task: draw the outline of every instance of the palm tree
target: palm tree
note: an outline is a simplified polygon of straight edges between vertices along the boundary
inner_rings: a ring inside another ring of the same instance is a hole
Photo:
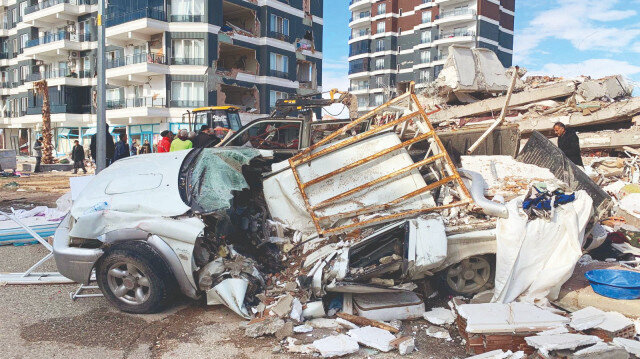
[[[47,81],[43,79],[34,83],[34,89],[37,95],[41,95],[43,99],[42,110],[42,135],[43,139],[42,164],[53,164],[53,147],[52,142],[51,119],[51,113],[48,86]]]

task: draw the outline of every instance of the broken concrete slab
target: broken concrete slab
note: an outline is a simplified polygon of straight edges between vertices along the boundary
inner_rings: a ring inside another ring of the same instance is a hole
[[[444,339],[448,341],[451,341],[452,339],[450,334],[449,331],[444,328],[432,325],[428,327],[427,327],[425,332],[428,336],[440,339]]]
[[[528,303],[515,302],[507,304],[494,303],[472,304],[465,304],[455,307],[458,313],[466,322],[466,332],[471,333],[507,333],[527,331],[533,332],[542,331],[562,326],[570,321],[569,318],[562,316]]]
[[[286,322],[283,326],[278,329],[274,334],[277,339],[281,340],[290,336],[293,335],[294,331],[294,329],[293,331],[294,326],[292,322]]]
[[[274,306],[270,309],[273,314],[281,318],[289,316],[291,312],[294,299],[289,293],[278,300]]]
[[[600,342],[594,345],[577,351],[569,356],[570,359],[628,359],[629,356],[625,349],[614,346],[609,345],[603,342]]]
[[[339,335],[326,337],[322,339],[316,340],[313,342],[313,346],[319,351],[322,356],[326,358],[331,357],[337,357],[355,353],[360,349],[357,341],[351,337],[343,334]]]
[[[523,134],[529,133],[535,131],[551,131],[555,122],[561,122],[570,127],[622,122],[630,122],[634,115],[640,114],[640,96],[612,103],[598,111],[588,115],[578,112],[565,115],[536,116],[517,121]]]
[[[596,327],[598,325],[604,322],[605,318],[605,312],[600,310],[593,307],[587,307],[572,313],[571,316],[571,321],[569,325],[574,329],[580,331]]]
[[[452,324],[455,320],[455,314],[450,309],[446,308],[434,308],[427,312],[423,313],[423,318],[432,324],[437,325],[448,325]]]
[[[505,96],[500,96],[465,105],[455,106],[449,108],[435,113],[429,116],[432,123],[436,124],[447,120],[489,114],[499,113],[505,102]],[[511,107],[519,106],[534,102],[571,96],[575,91],[576,87],[574,81],[564,81],[547,86],[513,94],[510,103]]]
[[[561,334],[542,336],[533,336],[525,338],[528,345],[540,350],[550,351],[567,349],[574,350],[580,347],[595,344],[602,341],[601,339],[596,336],[567,333],[565,334]]]
[[[275,317],[264,317],[262,318],[254,319],[247,324],[245,330],[245,335],[250,337],[255,338],[266,335],[273,335],[285,325],[285,323],[282,319]]]
[[[514,353],[510,350],[505,352],[504,350],[498,349],[481,354],[466,358],[469,359],[520,359],[525,357],[525,353],[521,351]]]
[[[402,320],[420,318],[424,312],[425,306],[423,301],[413,292],[400,292],[396,293],[357,294],[353,296],[354,305],[358,315],[373,320],[383,321]]]
[[[385,352],[392,350],[391,342],[396,339],[395,336],[388,331],[378,328],[369,326],[365,327],[349,330],[348,335],[362,344],[369,347]]]
[[[636,357],[640,357],[640,341],[622,338],[614,338],[613,340],[613,344],[623,348],[629,353],[636,356]]]
[[[611,99],[622,97],[631,96],[634,87],[628,83],[621,75],[616,75],[614,76],[610,76],[600,79],[588,79],[578,85],[576,93],[585,99],[585,101],[591,101],[602,98]]]
[[[457,46],[449,46],[449,55],[434,85],[441,91],[466,92],[504,92],[509,88],[510,80],[506,73],[505,69],[494,52],[488,49],[478,48],[472,49],[467,47]]]

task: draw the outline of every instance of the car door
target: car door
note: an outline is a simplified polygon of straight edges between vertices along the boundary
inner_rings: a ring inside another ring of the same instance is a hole
[[[300,149],[302,130],[302,120],[298,119],[280,119],[266,118],[253,121],[241,129],[221,145],[222,147],[233,146],[245,146],[258,149],[273,150],[275,160],[284,160],[296,154]]]

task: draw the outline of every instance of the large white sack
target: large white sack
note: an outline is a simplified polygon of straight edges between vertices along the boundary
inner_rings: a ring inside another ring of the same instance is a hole
[[[585,229],[591,214],[593,201],[585,191],[578,191],[574,202],[555,208],[550,219],[537,218],[530,221],[520,207],[524,197],[516,198],[508,203],[509,218],[497,220],[497,257],[495,287],[493,302],[508,303],[517,300],[534,303],[544,304],[546,299],[553,300],[557,299],[561,287],[571,276],[578,260],[581,256]]]

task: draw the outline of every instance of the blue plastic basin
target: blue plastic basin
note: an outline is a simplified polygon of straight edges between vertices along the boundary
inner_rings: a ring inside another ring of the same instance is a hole
[[[607,269],[599,269],[586,272],[585,275],[594,291],[599,294],[610,298],[627,300],[638,299],[640,298],[640,273],[631,271]]]

